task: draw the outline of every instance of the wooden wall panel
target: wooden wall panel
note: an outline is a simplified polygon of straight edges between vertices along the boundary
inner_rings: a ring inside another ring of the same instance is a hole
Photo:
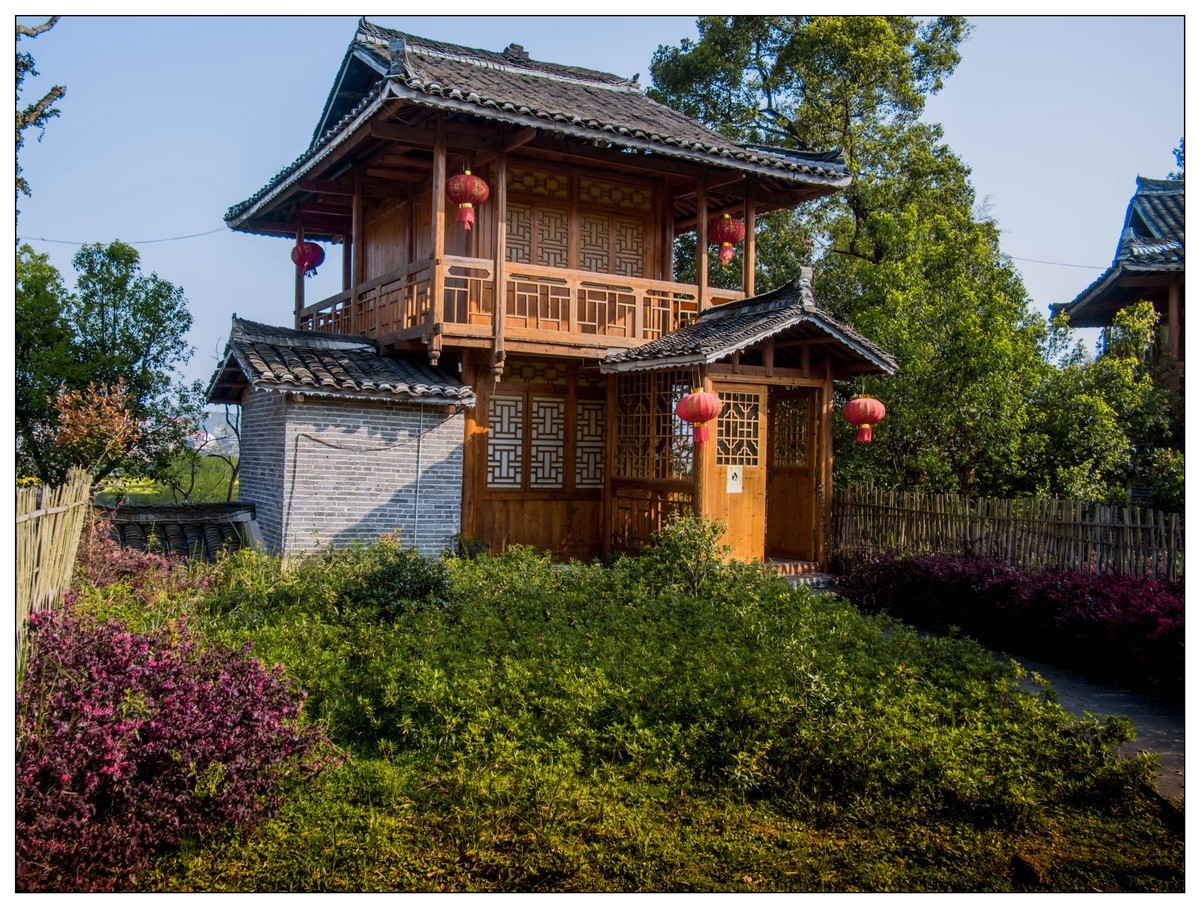
[[[404,204],[396,205],[392,203],[365,218],[364,228],[365,238],[366,273],[363,280],[369,280],[391,272],[407,264],[408,236],[408,206]]]

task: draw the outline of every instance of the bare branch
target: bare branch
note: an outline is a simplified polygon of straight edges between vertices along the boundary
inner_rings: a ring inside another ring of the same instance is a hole
[[[31,27],[18,24],[16,26],[16,35],[26,37],[35,37],[53,28],[62,16],[51,16],[48,21],[40,25]]]

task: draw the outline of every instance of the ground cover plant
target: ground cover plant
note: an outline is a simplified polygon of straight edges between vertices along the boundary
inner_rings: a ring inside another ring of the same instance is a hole
[[[1141,577],[1100,576],[1059,569],[1027,570],[994,559],[975,556],[934,555],[901,557],[888,553],[846,560],[838,590],[865,611],[886,613],[941,634],[955,628],[994,648],[1072,669],[1097,680],[1182,701],[1184,688],[1184,581],[1156,581]]]
[[[1020,690],[1014,665],[999,664],[970,640],[922,637],[890,618],[863,616],[846,601],[792,589],[753,566],[721,561],[714,527],[683,520],[642,558],[563,566],[529,549],[443,561],[425,559],[393,540],[286,562],[247,550],[232,554],[207,580],[167,600],[131,600],[121,586],[79,593],[77,607],[101,619],[119,618],[133,633],[180,613],[212,643],[235,651],[249,643],[263,664],[279,663],[307,695],[304,712],[344,754],[340,764],[310,779],[282,780],[280,810],[251,827],[226,826],[190,836],[139,873],[133,889],[167,891],[1156,891],[1182,890],[1182,840],[1145,789],[1152,769],[1149,759],[1117,760],[1114,748],[1130,734],[1125,721],[1071,718],[1048,694]]]

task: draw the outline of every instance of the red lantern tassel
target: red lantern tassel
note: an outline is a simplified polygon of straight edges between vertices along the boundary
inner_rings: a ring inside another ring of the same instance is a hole
[[[693,425],[693,434],[694,442],[697,446],[701,446],[709,439],[709,426],[705,423],[698,423]]]
[[[856,442],[866,442],[868,443],[872,441],[872,426],[869,424],[864,424],[857,427]]]
[[[457,222],[464,224],[466,230],[470,230],[474,221],[474,212],[472,203],[461,203],[456,218]]]

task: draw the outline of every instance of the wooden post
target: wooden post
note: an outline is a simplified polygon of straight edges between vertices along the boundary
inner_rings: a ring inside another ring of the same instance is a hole
[[[698,292],[698,311],[703,312],[708,308],[708,248],[707,225],[708,216],[707,191],[703,178],[697,187],[697,214],[696,233],[697,239],[696,262],[696,277]]]
[[[295,264],[295,301],[294,328],[300,329],[300,313],[304,306],[304,270]],[[303,214],[297,213],[296,246],[304,241]]]
[[[477,388],[477,405],[464,411],[464,440],[462,470],[462,485],[460,531],[464,538],[477,534],[478,490],[482,473],[478,465],[486,459],[487,403],[483,398],[484,389],[478,385],[475,351],[464,351],[462,380],[467,385]],[[479,424],[482,415],[484,424]]]
[[[664,202],[660,207],[662,219],[662,231],[663,235],[661,271],[660,279],[666,281],[674,281],[674,260],[673,256],[674,230],[674,218],[672,194],[669,185],[665,185],[660,191]]]
[[[821,530],[816,549],[817,560],[823,570],[828,567],[826,540],[830,533],[830,506],[833,490],[833,389],[832,363],[830,359],[825,358],[825,379],[822,392],[821,423],[820,431],[822,455],[819,503],[821,509],[819,525]]]
[[[745,230],[743,265],[743,290],[747,298],[755,295],[755,222],[756,217],[755,194],[755,184],[752,177],[747,177],[747,181],[744,216]]]
[[[1168,288],[1167,339],[1167,350],[1174,358],[1172,382],[1176,390],[1181,390],[1182,378],[1181,372],[1184,359],[1184,346],[1182,334],[1182,319],[1181,282],[1177,280],[1172,282]]]
[[[433,161],[432,186],[432,228],[434,232],[433,253],[433,271],[427,337],[429,361],[433,365],[437,365],[441,351],[441,334],[444,311],[444,297],[445,275],[444,271],[446,214],[445,187],[447,170],[446,153],[446,114],[438,114]]]
[[[495,229],[496,237],[493,282],[493,344],[492,367],[493,374],[498,380],[502,374],[505,357],[504,338],[507,298],[507,292],[505,271],[506,259],[507,205],[507,154],[501,151],[497,163],[496,184],[492,195],[495,209]]]

